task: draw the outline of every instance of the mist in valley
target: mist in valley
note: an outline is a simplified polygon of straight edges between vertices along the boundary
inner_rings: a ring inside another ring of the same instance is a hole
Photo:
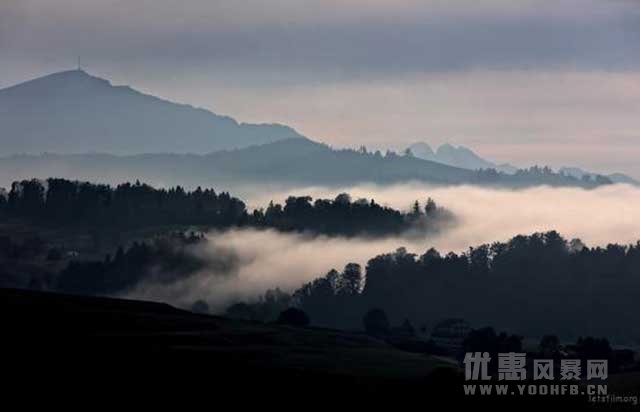
[[[256,300],[268,289],[279,288],[285,291],[295,290],[304,283],[323,275],[333,268],[340,270],[348,263],[355,262],[365,266],[368,260],[379,254],[392,252],[403,246],[411,253],[422,254],[433,246],[444,255],[450,251],[462,252],[473,246],[507,240],[516,235],[555,230],[567,239],[580,238],[587,246],[605,246],[610,243],[629,244],[640,240],[640,210],[636,206],[640,200],[640,188],[624,185],[611,185],[593,189],[539,187],[523,190],[490,189],[470,186],[438,187],[417,183],[387,186],[363,185],[341,188],[307,187],[267,193],[256,191],[246,198],[250,208],[263,207],[271,201],[281,202],[289,195],[310,195],[315,198],[332,198],[341,192],[350,193],[353,199],[366,198],[402,210],[408,210],[417,199],[423,206],[428,196],[455,215],[455,223],[436,231],[381,238],[352,238],[317,236],[268,230],[242,229],[207,233],[209,241],[193,248],[192,253],[211,262],[206,269],[170,285],[146,281],[127,293],[127,297],[164,301],[187,308],[198,300],[206,301],[212,312],[222,312],[231,302]],[[223,266],[215,264],[223,256],[232,256],[233,265]]]

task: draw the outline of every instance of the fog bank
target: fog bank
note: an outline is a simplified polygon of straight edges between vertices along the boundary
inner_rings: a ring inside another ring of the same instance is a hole
[[[457,216],[456,225],[439,233],[430,233],[415,237],[392,237],[381,239],[357,239],[314,237],[298,234],[284,234],[273,231],[235,230],[222,233],[210,233],[208,244],[193,252],[203,256],[234,253],[238,263],[230,273],[209,269],[171,286],[151,284],[142,285],[129,295],[133,297],[167,301],[180,306],[188,306],[196,300],[201,299],[209,303],[213,311],[220,311],[230,303],[239,299],[252,300],[269,288],[279,287],[290,292],[305,282],[323,275],[332,268],[342,269],[346,263],[355,262],[365,265],[371,257],[403,247],[414,253],[421,254],[431,247],[437,248],[441,253],[464,251],[470,246],[507,240],[516,235],[557,229],[567,240],[578,236],[589,246],[605,246],[609,243],[634,244],[640,237],[640,189],[625,185],[611,185],[592,190],[542,187],[516,191],[465,186],[440,188],[416,183],[389,186],[363,185],[340,190],[317,187],[302,188],[279,193],[264,194],[256,193],[249,201],[249,206],[264,205],[271,200],[282,202],[289,194],[309,194],[314,197],[331,198],[342,191],[350,193],[354,199],[362,197],[373,198],[379,203],[405,210],[417,199],[423,203],[430,196]]]

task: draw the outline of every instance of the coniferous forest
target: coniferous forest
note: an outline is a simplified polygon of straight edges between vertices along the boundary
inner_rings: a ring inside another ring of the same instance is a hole
[[[333,270],[291,292],[268,290],[259,301],[239,301],[227,308],[228,316],[266,322],[275,321],[280,313],[289,307],[295,307],[307,313],[312,325],[349,329],[361,327],[362,317],[371,308],[381,308],[396,325],[405,320],[425,328],[433,327],[442,318],[460,317],[476,324],[490,324],[535,337],[551,330],[568,337],[575,337],[585,333],[613,337],[624,342],[633,342],[639,332],[633,320],[639,308],[634,293],[640,286],[640,245],[613,245],[589,248],[578,239],[567,240],[557,233],[551,232],[517,236],[508,241],[471,247],[466,253],[441,253],[433,248],[416,255],[403,248],[371,258],[364,267],[352,262],[341,271]],[[283,206],[273,202],[266,208],[249,212],[243,202],[225,192],[217,193],[211,189],[187,191],[182,188],[158,189],[138,182],[122,184],[115,187],[57,179],[18,181],[5,196],[1,196],[0,213],[6,221],[17,220],[41,225],[120,230],[148,227],[174,227],[212,229],[248,228],[345,236],[393,235],[409,230],[426,230],[452,218],[451,214],[428,199],[423,210],[418,202],[405,213],[366,200],[353,201],[348,194],[340,194],[334,200],[313,199],[309,196],[289,197]],[[98,257],[69,258],[64,251],[36,237],[18,241],[4,236],[0,256],[4,263],[42,259],[58,268],[52,272],[31,268],[22,274],[21,284],[31,288],[94,295],[119,295],[147,282],[170,285],[188,278],[212,265],[230,269],[239,263],[233,252],[217,250],[216,255],[204,259],[193,253],[192,249],[208,242],[208,238],[198,232],[178,231],[123,245]],[[5,266],[2,285],[16,285],[16,274]]]
[[[405,213],[377,204],[374,200],[360,199],[353,201],[347,193],[340,194],[334,199],[313,199],[309,196],[289,197],[283,205],[271,202],[267,207],[248,211],[244,202],[226,192],[217,193],[212,189],[198,188],[190,192],[179,186],[169,189],[156,189],[140,182],[121,184],[115,187],[105,185],[51,178],[44,181],[33,179],[14,183],[7,195],[0,195],[0,212],[9,217],[21,218],[51,226],[89,227],[98,230],[127,230],[154,226],[185,225],[201,226],[206,229],[224,229],[234,227],[272,228],[281,231],[311,232],[319,234],[349,236],[364,235],[377,236],[399,234],[416,227],[423,229],[428,226],[437,227],[438,223],[452,219],[452,215],[436,205],[432,199],[426,199],[424,211],[417,201],[411,210]]]
[[[288,197],[283,205],[272,202],[266,207],[249,211],[244,202],[228,193],[198,188],[190,192],[182,188],[157,189],[139,182],[112,186],[52,178],[44,181],[34,179],[14,183],[10,191],[0,195],[0,223],[7,227],[0,235],[0,285],[6,287],[25,287],[41,290],[52,290],[91,295],[121,295],[146,282],[174,283],[189,277],[199,270],[215,268],[224,271],[233,270],[237,258],[233,251],[218,251],[206,260],[192,252],[195,247],[207,242],[204,232],[237,229],[274,230],[280,233],[300,233],[306,236],[330,236],[375,238],[385,236],[401,236],[408,232],[432,233],[453,222],[454,216],[428,197],[423,208],[417,200],[405,213],[366,199],[353,200],[343,192],[332,199],[313,199],[309,196]]]
[[[463,318],[476,325],[493,325],[528,336],[541,336],[552,330],[566,338],[574,338],[586,334],[611,337],[621,342],[633,343],[640,332],[640,328],[634,320],[640,308],[636,293],[640,288],[640,244],[588,248],[577,239],[567,241],[554,231],[513,238],[507,242],[498,242],[471,248],[466,253],[441,255],[437,250],[431,249],[420,255],[409,253],[404,249],[374,257],[363,267],[354,263],[348,264],[342,271],[332,270],[290,294],[270,290],[260,302],[250,305],[240,303],[230,307],[228,313],[237,317],[267,321],[278,308],[294,305],[304,310],[316,325],[343,328],[361,328],[363,314],[373,308],[381,308],[393,324],[401,324],[406,318],[416,327],[432,328],[441,320],[447,318]]]

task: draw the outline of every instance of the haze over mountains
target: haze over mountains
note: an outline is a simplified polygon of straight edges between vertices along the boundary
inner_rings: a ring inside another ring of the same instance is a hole
[[[127,86],[114,86],[109,81],[93,76],[82,70],[72,70],[56,73],[0,90],[0,123],[2,127],[2,154],[73,153],[100,153],[123,154],[156,153],[206,153],[264,143],[290,138],[301,137],[295,130],[285,126],[273,124],[251,124],[239,123],[233,119],[187,105],[177,104],[141,93]]]
[[[409,148],[414,156],[423,159],[472,170],[485,169],[495,169],[502,172],[512,174],[518,171],[516,167],[508,164],[498,165],[479,156],[471,150],[462,146],[456,147],[447,143],[440,146],[434,151],[429,144],[422,142],[412,144]]]
[[[563,167],[558,170],[559,173],[562,173],[568,176],[572,176],[581,179],[586,176],[593,178],[597,174],[575,167]],[[640,181],[637,180],[627,175],[620,173],[614,173],[605,175],[608,178],[614,183],[630,184],[633,185],[640,186]]]
[[[275,124],[245,124],[209,111],[166,101],[137,91],[127,86],[113,86],[109,81],[95,77],[80,69],[56,73],[0,90],[0,120],[3,141],[0,163],[0,187],[20,179],[56,177],[114,183],[135,179],[161,185],[208,186],[214,184],[230,189],[239,184],[336,185],[368,182],[386,184],[413,180],[442,184],[475,184],[517,187],[545,184],[551,185],[592,187],[611,182],[594,176],[586,182],[580,176],[555,174],[549,170],[518,171],[512,166],[495,164],[462,147],[443,145],[434,152],[426,143],[412,145],[413,156],[336,149],[307,139],[289,127]],[[499,172],[479,172],[478,169],[495,169]]]
[[[111,183],[137,179],[155,184],[178,185],[215,185],[230,188],[239,184],[254,184],[277,183],[296,185],[321,184],[344,184],[369,181],[381,183],[389,183],[406,180],[422,180],[444,183],[455,183],[472,182],[475,172],[410,157],[393,156],[385,157],[348,150],[334,150],[327,146],[304,138],[293,138],[262,145],[227,151],[220,151],[204,155],[184,154],[149,154],[122,156],[98,154],[59,155],[55,154],[11,156],[0,160],[0,176],[5,178],[3,184],[7,185],[7,179],[54,176]]]
[[[204,155],[182,154],[150,154],[123,156],[100,154],[58,155],[54,154],[13,156],[0,159],[0,185],[8,186],[13,180],[55,176],[75,180],[85,180],[107,183],[117,183],[138,179],[155,185],[212,186],[238,192],[238,186],[263,188],[268,184],[292,187],[319,185],[340,187],[346,185],[361,183],[391,184],[412,181],[428,182],[439,185],[475,184],[517,188],[539,185],[593,187],[611,183],[608,179],[584,180],[555,173],[548,169],[522,170],[513,175],[491,171],[476,171],[454,167],[410,156],[403,156],[392,153],[385,155],[348,149],[335,150],[325,145],[303,138],[293,138],[236,150],[220,151]]]
[[[513,174],[518,171],[518,167],[508,164],[499,164],[483,158],[470,149],[463,146],[456,147],[447,143],[440,146],[434,151],[428,143],[422,142],[417,142],[408,147],[412,154],[421,159],[432,161],[452,166],[471,170],[490,169],[494,169],[500,172],[508,174]],[[586,171],[580,168],[572,167],[562,167],[557,172],[580,179],[588,175],[591,179],[595,179],[599,174]],[[613,173],[604,175],[614,183],[622,183],[636,185],[640,185],[640,182],[622,173]]]

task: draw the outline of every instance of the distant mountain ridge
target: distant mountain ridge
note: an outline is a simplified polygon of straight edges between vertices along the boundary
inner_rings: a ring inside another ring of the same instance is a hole
[[[592,187],[611,183],[607,180],[587,181],[555,173],[545,169],[522,170],[513,175],[491,171],[475,171],[451,166],[410,156],[403,156],[390,152],[386,155],[348,149],[336,150],[326,145],[302,138],[293,138],[240,149],[219,151],[205,155],[183,154],[148,154],[124,156],[97,154],[71,155],[25,155],[0,158],[0,186],[22,179],[56,177],[105,183],[119,183],[125,181],[139,180],[162,186],[213,186],[237,192],[237,186],[275,185],[295,187],[313,185],[343,187],[350,184],[365,183],[389,184],[419,181],[442,185],[472,184],[511,187],[523,187],[539,185]]]
[[[75,153],[95,153],[128,154],[151,153],[206,153],[267,143],[283,139],[303,137],[290,127],[276,124],[253,124],[239,123],[230,117],[218,115],[210,111],[172,102],[139,92],[127,86],[114,86],[109,81],[93,76],[82,70],[71,70],[42,77],[0,90],[0,123],[2,127],[2,154]]]
[[[499,172],[510,174],[515,174],[519,168],[509,164],[497,164],[489,160],[482,158],[470,149],[463,146],[456,147],[450,144],[446,143],[438,147],[435,152],[430,145],[424,142],[419,142],[411,145],[408,148],[414,156],[419,158],[469,170],[494,169]],[[574,167],[561,167],[557,172],[578,179],[588,176],[593,180],[598,176],[603,176],[609,179],[614,183],[622,183],[640,186],[640,181],[621,173],[615,173],[603,175],[586,171],[582,169]]]
[[[580,168],[574,167],[563,167],[559,169],[559,173],[562,173],[568,176],[572,176],[581,179],[585,176],[592,178],[598,175],[598,174],[586,171]],[[631,177],[621,173],[611,173],[613,174],[603,175],[608,178],[614,183],[620,183],[633,185],[640,186],[640,181],[636,180]]]
[[[0,124],[2,128],[2,145],[0,153],[0,181],[3,185],[16,179],[57,177],[102,182],[118,182],[137,178],[158,184],[209,185],[220,181],[224,185],[241,182],[253,184],[276,183],[341,185],[360,182],[391,183],[414,180],[443,184],[491,184],[511,186],[525,186],[534,184],[593,186],[594,182],[537,170],[517,171],[509,165],[497,166],[463,147],[443,145],[435,153],[427,144],[413,145],[415,156],[383,155],[351,150],[336,150],[308,139],[289,127],[276,124],[246,124],[206,110],[174,103],[139,92],[127,86],[114,86],[108,81],[91,75],[80,69],[52,74],[0,90]]]
[[[456,147],[447,143],[439,146],[435,152],[428,143],[422,142],[412,144],[408,147],[415,156],[422,159],[471,170],[488,169],[493,169],[505,173],[512,174],[517,171],[517,167],[507,164],[498,165],[479,156],[471,150],[463,146]]]

